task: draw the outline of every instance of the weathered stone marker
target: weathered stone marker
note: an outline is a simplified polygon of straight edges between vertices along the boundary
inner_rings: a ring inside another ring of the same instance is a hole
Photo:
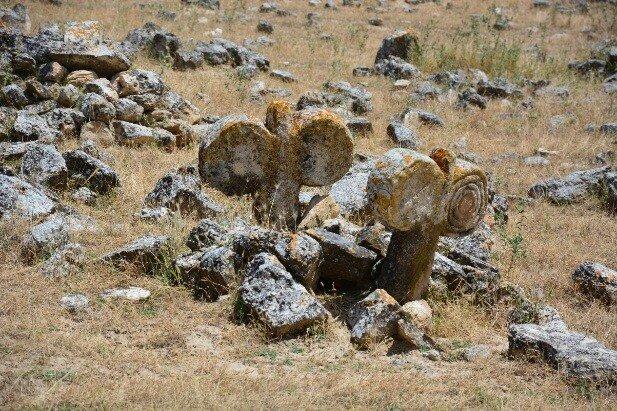
[[[418,299],[426,292],[439,236],[464,236],[473,231],[483,218],[487,204],[487,182],[485,173],[475,165],[455,158],[445,149],[434,150],[430,157],[411,150],[399,148],[389,151],[377,162],[369,177],[367,189],[372,214],[393,232],[386,257],[382,262],[377,280],[379,287],[384,289],[400,302]]]
[[[301,186],[320,186],[332,184],[342,177],[351,166],[353,146],[350,133],[343,120],[337,115],[324,109],[307,109],[295,112],[287,102],[274,101],[268,106],[265,127],[259,121],[243,116],[232,116],[224,118],[214,124],[199,148],[199,171],[203,180],[228,195],[256,194],[253,209],[258,221],[278,227],[295,227],[298,211],[298,197]]]

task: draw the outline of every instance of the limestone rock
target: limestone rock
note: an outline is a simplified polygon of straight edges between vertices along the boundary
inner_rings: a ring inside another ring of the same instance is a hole
[[[554,178],[538,182],[531,187],[528,193],[530,197],[535,198],[545,197],[554,204],[568,204],[582,201],[584,198],[597,192],[606,173],[610,171],[609,167],[599,168],[574,172],[562,178]]]
[[[178,211],[185,216],[194,213],[200,218],[210,217],[223,212],[223,207],[209,198],[206,194],[201,191],[201,183],[196,169],[193,165],[186,167],[182,167],[177,171],[168,173],[157,182],[153,190],[145,198],[144,203],[150,207],[166,207],[173,211]]]
[[[319,272],[319,278],[351,283],[355,285],[364,286],[370,283],[372,268],[377,259],[377,254],[374,252],[359,246],[349,239],[322,229],[310,229],[306,233],[318,241],[323,251],[323,262],[320,267]]]
[[[52,213],[56,208],[56,203],[42,190],[19,178],[2,174],[0,174],[0,218],[5,219],[16,218],[31,219],[44,217]]]
[[[163,129],[151,128],[142,125],[121,121],[114,121],[112,124],[116,140],[120,144],[135,147],[146,145],[159,145],[165,147],[171,147],[175,145],[176,140],[173,134]]]
[[[83,311],[87,309],[89,304],[89,300],[88,297],[82,294],[74,293],[76,294],[68,294],[62,297],[60,301],[60,305],[67,310],[72,313],[77,313],[75,312]]]
[[[248,265],[245,278],[239,291],[241,301],[258,320],[265,324],[269,331],[276,336],[295,334],[302,332],[312,325],[318,324],[327,320],[329,313],[318,300],[309,293],[302,285],[298,284],[273,255],[262,253],[255,256]]]
[[[54,278],[67,276],[79,272],[82,268],[86,260],[85,248],[79,244],[69,243],[61,247],[52,254],[50,258],[45,261],[41,269],[42,274],[46,277]]]
[[[169,238],[165,236],[160,236],[146,235],[136,239],[128,244],[102,257],[102,260],[112,263],[118,268],[122,268],[128,265],[136,267],[143,271],[149,275],[153,274],[155,270],[163,265],[167,256],[169,243]]]
[[[362,348],[368,348],[373,344],[380,342],[389,337],[393,337],[397,335],[400,305],[388,293],[381,289],[377,289],[370,294],[365,298],[354,305],[350,310],[347,321],[349,327],[351,331],[351,340]]]
[[[205,218],[200,221],[190,232],[187,239],[186,244],[192,251],[197,251],[204,248],[222,244],[228,238],[229,232],[218,224],[210,219]]]
[[[52,48],[49,52],[50,59],[71,70],[92,70],[100,76],[110,76],[122,71],[127,70],[131,64],[128,58],[122,53],[109,47],[105,44],[63,43],[61,45]]]
[[[21,172],[25,177],[34,182],[50,188],[61,189],[65,188],[67,183],[67,167],[64,159],[53,145],[37,144],[29,145],[23,157],[21,165]]]
[[[573,280],[582,291],[589,294],[594,297],[599,299],[609,305],[613,304],[617,304],[617,271],[607,267],[599,263],[585,262],[576,269],[572,276]]]
[[[152,293],[149,290],[138,287],[129,287],[127,288],[118,288],[108,289],[100,293],[99,295],[103,300],[118,299],[123,299],[131,301],[140,301],[148,299]]]
[[[79,187],[84,186],[89,188],[97,194],[105,195],[113,189],[120,186],[120,182],[118,174],[110,167],[100,160],[88,154],[81,150],[75,150],[67,152],[63,155],[68,171],[68,177],[71,184]]]

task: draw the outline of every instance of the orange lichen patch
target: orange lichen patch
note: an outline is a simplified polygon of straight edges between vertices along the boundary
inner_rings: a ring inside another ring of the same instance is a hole
[[[443,148],[437,148],[431,152],[430,156],[437,164],[444,173],[448,174],[450,171],[450,166],[454,160],[453,154],[449,151]]]

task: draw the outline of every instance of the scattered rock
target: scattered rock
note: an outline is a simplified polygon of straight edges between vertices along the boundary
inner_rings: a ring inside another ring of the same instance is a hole
[[[41,189],[33,186],[29,183],[16,177],[0,174],[0,218],[5,219],[15,218],[30,219],[34,219],[44,217],[52,213],[56,208],[56,203]]]
[[[567,204],[579,202],[588,196],[598,192],[605,175],[611,169],[608,167],[599,168],[574,172],[562,178],[554,178],[539,182],[533,185],[529,190],[528,195],[533,198],[539,198],[544,197],[555,204]]]
[[[113,189],[120,186],[120,181],[117,173],[105,163],[81,150],[75,150],[65,153],[63,156],[67,166],[69,183],[77,187],[87,187],[94,192],[98,194],[104,195],[108,193]]]
[[[398,325],[400,305],[385,291],[381,289],[377,289],[370,294],[365,298],[357,303],[350,309],[347,320],[348,325],[351,331],[351,340],[361,348],[365,349],[376,343],[380,342],[387,338],[396,336],[398,332]]]
[[[74,313],[86,310],[88,308],[89,302],[88,297],[82,294],[67,294],[61,298],[60,303],[61,306],[69,311],[69,312]]]
[[[51,188],[60,190],[66,187],[67,181],[67,167],[64,159],[54,146],[39,143],[29,145],[24,154],[21,165],[21,173],[27,178],[35,183]]]
[[[122,268],[127,265],[131,265],[143,270],[146,274],[151,275],[160,267],[165,264],[168,254],[169,238],[165,236],[159,236],[148,235],[138,238],[126,245],[102,257],[102,260],[112,263],[118,268]]]
[[[140,301],[148,299],[152,293],[149,290],[138,287],[130,287],[128,288],[120,288],[108,289],[100,293],[99,295],[103,300],[118,299],[123,299],[131,301]]]
[[[572,277],[576,285],[584,292],[600,300],[609,305],[613,304],[617,304],[617,271],[611,269],[600,263],[585,262],[574,271]]]
[[[309,327],[326,321],[330,315],[319,301],[312,296],[302,285],[298,284],[273,255],[263,253],[255,256],[248,265],[245,277],[239,292],[240,299],[246,308],[258,319],[267,326],[269,331],[276,336],[295,334],[305,331]]]

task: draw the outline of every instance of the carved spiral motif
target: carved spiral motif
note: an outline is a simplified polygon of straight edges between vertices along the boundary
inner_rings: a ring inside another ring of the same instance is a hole
[[[460,179],[453,183],[449,190],[449,201],[447,202],[446,217],[446,235],[457,236],[465,235],[471,232],[482,220],[486,211],[487,205],[487,198],[486,181],[482,175],[474,174],[470,174]]]

